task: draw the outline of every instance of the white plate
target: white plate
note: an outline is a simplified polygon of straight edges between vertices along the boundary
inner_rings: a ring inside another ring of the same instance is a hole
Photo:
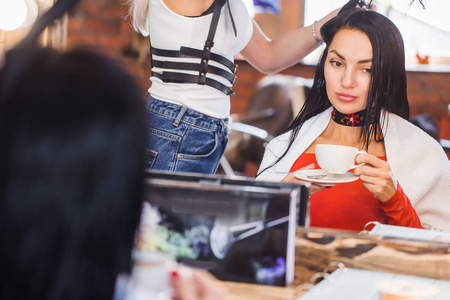
[[[319,185],[326,186],[342,183],[346,183],[355,181],[360,178],[350,171],[344,174],[329,174],[325,171],[321,169],[312,169],[310,170],[298,170],[294,172],[294,176],[299,179],[310,182],[315,183]],[[307,176],[320,176],[325,174],[325,177],[317,179],[309,177]]]

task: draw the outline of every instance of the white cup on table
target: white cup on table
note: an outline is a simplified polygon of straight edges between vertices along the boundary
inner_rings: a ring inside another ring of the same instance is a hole
[[[114,300],[145,300],[149,299],[160,300],[172,300],[174,293],[171,286],[171,273],[178,269],[176,262],[163,253],[159,252],[143,251],[136,248],[133,252],[133,260],[134,264],[131,275],[127,275],[123,274],[118,277],[116,284],[116,288]]]
[[[440,293],[439,287],[432,285],[432,280],[428,280],[428,282],[422,282],[418,279],[413,280],[393,280],[377,282],[376,285],[377,289],[379,290],[380,300],[408,300],[433,299]]]

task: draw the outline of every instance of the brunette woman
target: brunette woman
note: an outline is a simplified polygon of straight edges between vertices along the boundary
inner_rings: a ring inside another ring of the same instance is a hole
[[[405,59],[403,41],[399,31],[390,20],[378,13],[371,11],[355,10],[340,15],[326,23],[321,30],[326,46],[316,70],[314,85],[303,108],[287,131],[269,143],[260,168],[258,180],[298,180],[291,174],[286,176],[287,172],[305,168],[310,169],[319,168],[315,156],[315,145],[320,144],[332,144],[350,146],[364,150],[368,153],[358,155],[356,161],[365,165],[355,169],[354,174],[360,178],[355,182],[338,184],[327,189],[314,184],[311,188],[311,226],[336,228],[360,231],[368,221],[377,221],[387,224],[415,227],[432,227],[450,231],[450,203],[448,197],[450,190],[450,164],[441,146],[431,137],[408,121],[409,111],[406,89]]]

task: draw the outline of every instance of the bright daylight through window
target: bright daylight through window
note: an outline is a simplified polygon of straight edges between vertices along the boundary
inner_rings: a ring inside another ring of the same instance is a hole
[[[423,9],[417,0],[411,4],[411,0],[383,0],[381,1],[373,1],[377,8],[377,11],[391,19],[401,31],[405,44],[405,50],[407,57],[407,65],[413,65],[423,61],[429,57],[429,64],[450,64],[450,20],[447,15],[450,10],[450,1],[442,0],[432,0],[424,1],[427,9]],[[305,0],[305,25],[311,24],[332,8],[337,8],[348,2],[345,0]],[[321,50],[315,52],[304,60],[308,63],[315,63]]]

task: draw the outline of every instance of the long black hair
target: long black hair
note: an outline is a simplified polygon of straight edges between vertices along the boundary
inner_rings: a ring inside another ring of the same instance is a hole
[[[328,109],[331,105],[327,95],[324,68],[327,58],[328,49],[338,31],[344,29],[356,29],[366,34],[371,42],[373,51],[371,81],[368,93],[366,109],[360,138],[363,142],[363,148],[367,149],[371,140],[382,141],[382,135],[378,124],[383,126],[388,124],[381,124],[381,114],[389,112],[394,113],[405,119],[409,119],[409,106],[407,98],[405,60],[403,39],[397,27],[387,18],[377,12],[358,9],[354,9],[340,14],[323,25],[321,29],[321,34],[326,45],[316,69],[313,87],[309,93],[301,110],[285,132],[292,130],[290,137],[290,143],[286,151],[271,166],[275,165],[286,155],[304,123],[311,118]],[[374,119],[374,127],[370,121]]]

